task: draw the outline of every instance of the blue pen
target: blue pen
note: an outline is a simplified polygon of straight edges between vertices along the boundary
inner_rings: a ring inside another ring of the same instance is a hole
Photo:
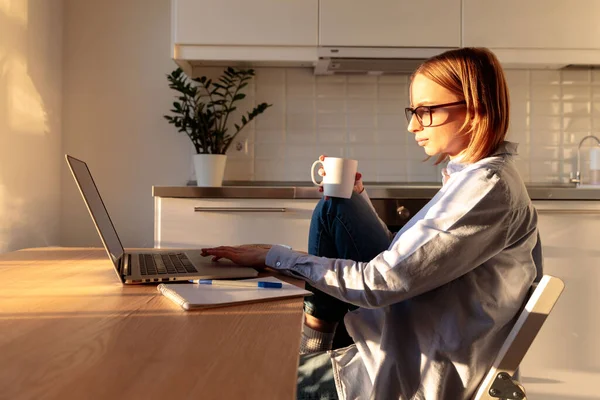
[[[201,284],[205,284],[217,286],[226,286],[264,288],[281,288],[283,287],[282,283],[278,282],[260,281],[254,281],[216,280],[211,280],[204,279],[200,280],[190,280],[190,282]]]

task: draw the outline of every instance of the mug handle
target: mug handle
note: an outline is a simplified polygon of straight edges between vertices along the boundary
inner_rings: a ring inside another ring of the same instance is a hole
[[[322,186],[323,185],[323,181],[319,182],[316,181],[314,175],[315,171],[315,165],[316,167],[318,163],[319,164],[323,165],[323,162],[319,160],[317,160],[312,164],[311,171],[311,178],[313,183],[318,186]]]

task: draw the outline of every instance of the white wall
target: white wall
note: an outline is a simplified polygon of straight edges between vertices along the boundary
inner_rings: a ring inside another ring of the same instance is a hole
[[[161,115],[169,108],[171,101],[165,75],[176,66],[170,58],[170,0],[113,0],[93,1],[65,0],[64,51],[64,151],[87,162],[125,247],[153,246],[153,199],[151,195],[151,185],[181,184],[189,177],[191,149],[186,138],[173,132]],[[101,245],[90,218],[65,163],[61,159],[63,185],[61,243],[68,246]]]
[[[153,242],[153,210],[152,185],[183,185],[192,177],[191,142],[161,117],[170,109],[175,93],[169,90],[165,76],[176,67],[170,57],[170,0],[108,0],[100,2],[64,0],[64,152],[87,160],[125,247],[151,246]],[[439,181],[439,167],[433,167],[431,161],[423,163],[423,154],[407,131],[403,111],[408,99],[407,76],[365,76],[315,77],[310,69],[260,69],[253,84],[247,87],[244,109],[264,100],[275,105],[243,131],[239,138],[242,150],[230,149],[225,180],[286,181],[308,181],[309,164],[321,153],[359,158],[359,168],[367,181],[394,182],[419,181]],[[509,138],[521,143],[519,164],[523,177],[530,182],[566,182],[573,168],[576,145],[585,134],[600,133],[600,70],[569,71],[512,70],[507,72],[512,100],[512,121]],[[62,184],[61,245],[101,245],[98,236],[62,159]],[[209,76],[219,73],[221,68],[204,70]]]
[[[2,0],[0,4],[0,252],[24,248],[59,244],[60,200],[60,169],[62,86],[62,0]]]

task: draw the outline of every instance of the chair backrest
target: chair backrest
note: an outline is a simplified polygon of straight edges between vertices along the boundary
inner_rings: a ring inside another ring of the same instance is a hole
[[[474,400],[480,400],[497,399],[489,394],[490,387],[498,374],[504,372],[512,377],[520,364],[541,327],[563,291],[564,285],[563,281],[558,278],[548,275],[544,275],[526,303],[516,322],[499,351],[490,369],[476,392]]]

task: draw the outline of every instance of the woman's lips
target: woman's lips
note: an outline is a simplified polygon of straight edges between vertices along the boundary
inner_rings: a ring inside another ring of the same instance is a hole
[[[425,146],[427,144],[428,140],[427,138],[422,138],[424,139],[417,139],[417,142],[419,146]]]

